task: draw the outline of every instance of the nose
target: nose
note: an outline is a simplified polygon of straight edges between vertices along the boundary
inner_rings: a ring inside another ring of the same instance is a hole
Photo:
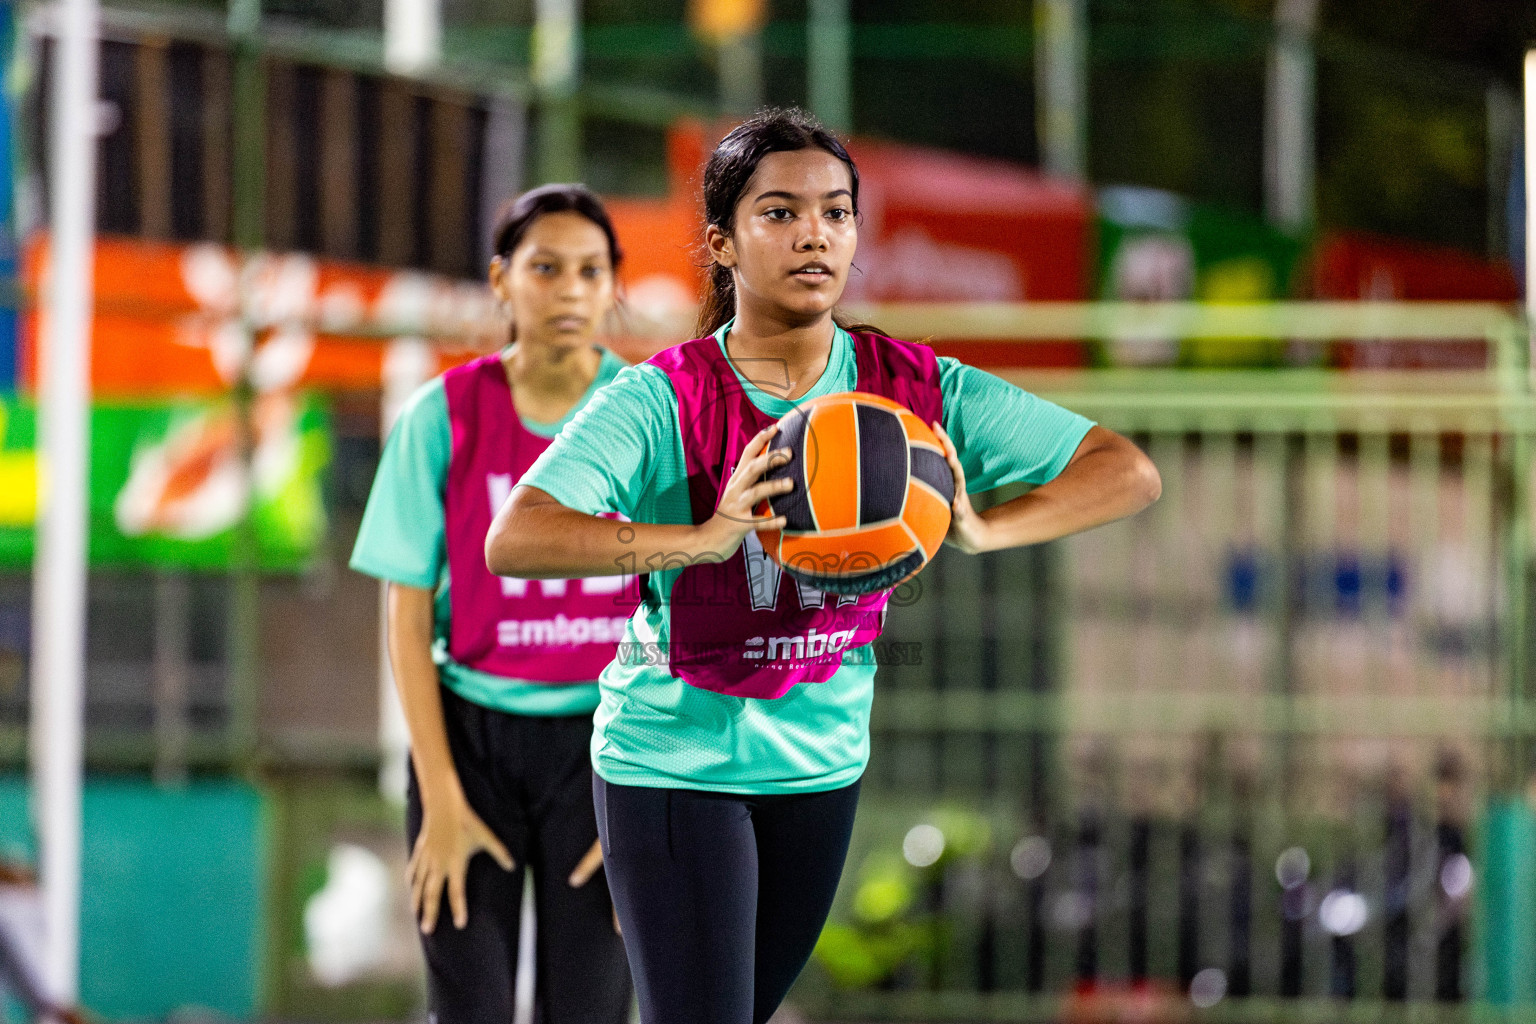
[[[828,248],[828,240],[824,232],[816,230],[808,233],[800,239],[796,247],[798,252],[825,252]]]

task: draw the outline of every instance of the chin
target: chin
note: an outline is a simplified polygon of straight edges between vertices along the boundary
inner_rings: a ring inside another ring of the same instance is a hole
[[[793,317],[809,320],[813,320],[830,312],[836,306],[836,297],[830,294],[809,296],[801,295],[782,303],[782,308]]]
[[[583,333],[572,333],[556,332],[541,336],[536,343],[542,345],[546,348],[559,352],[565,352],[577,350],[590,346],[594,343],[592,337]]]

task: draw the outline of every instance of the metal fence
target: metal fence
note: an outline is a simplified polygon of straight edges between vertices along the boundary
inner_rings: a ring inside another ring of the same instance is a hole
[[[1091,346],[1175,339],[1290,345],[1298,362],[1321,362],[1336,343],[1455,345],[1487,356],[1486,365],[1459,371],[1089,369],[1006,373],[1025,386],[1132,436],[1151,453],[1164,478],[1164,498],[1140,517],[1055,544],[973,558],[946,551],[894,602],[874,710],[874,751],[842,894],[795,1000],[818,1019],[993,1020],[1418,1018],[1536,1005],[1536,816],[1525,802],[1536,722],[1528,681],[1533,409],[1523,326],[1499,306],[1311,303],[1244,306],[1052,304],[850,310],[899,336],[965,340],[1082,338]],[[290,944],[273,1007],[308,1006],[291,934],[298,879],[326,846],[283,810],[273,841],[283,873],[269,892]],[[117,716],[92,730],[95,761],[138,769],[154,761],[153,722]],[[324,815],[333,781],[295,777],[281,799]],[[20,759],[20,700],[0,712],[0,750]],[[131,682],[143,696],[151,691],[147,640]],[[213,716],[208,760],[230,759]],[[322,762],[354,765],[331,736]],[[274,746],[265,764],[280,769],[298,760]],[[383,811],[353,829],[373,836]],[[103,633],[115,659],[130,652]]]
[[[1092,371],[1018,375],[1019,382],[1136,439],[1161,469],[1164,497],[1141,516],[1041,548],[970,558],[945,551],[892,612],[887,635],[913,643],[908,656],[881,671],[861,824],[833,922],[797,995],[829,1019],[1327,1018],[1400,1012],[1429,1017],[1532,1000],[1536,922],[1521,909],[1535,885],[1525,799],[1533,724],[1526,680],[1532,410],[1516,325],[1500,314],[1487,320],[1400,308],[1357,336],[1315,309],[1122,311],[1083,306],[1049,317],[982,316],[972,334],[1135,338],[1153,320],[1199,338],[1221,331],[1323,344],[1340,337],[1487,336],[1488,368],[1454,373]]]

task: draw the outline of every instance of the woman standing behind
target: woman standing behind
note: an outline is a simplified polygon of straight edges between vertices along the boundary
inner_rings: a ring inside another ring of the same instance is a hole
[[[705,240],[713,265],[698,337],[623,372],[544,453],[500,511],[487,542],[490,567],[527,576],[579,576],[630,563],[651,574],[617,660],[604,670],[593,748],[597,805],[608,876],[626,939],[644,1024],[761,1024],[769,1019],[805,963],[826,919],[846,855],[862,773],[868,760],[875,666],[870,643],[883,627],[885,593],[844,600],[802,587],[763,558],[754,530],[782,528],[785,520],[755,512],[764,498],[788,492],[790,479],[761,480],[782,452],[769,450],[776,420],[805,400],[857,389],[896,399],[936,426],[956,485],[948,543],[966,554],[1039,543],[1134,513],[1157,497],[1161,485],[1155,468],[1129,440],[976,369],[867,329],[844,330],[832,317],[857,249],[859,177],[841,142],[801,111],[767,111],[732,131],[717,147],[704,172]],[[811,644],[787,646],[779,659],[762,659],[762,637],[800,637],[810,630],[850,629],[860,640],[835,657],[815,656]],[[1038,485],[1029,493],[978,514],[966,494],[1018,483]],[[761,673],[778,674],[775,699],[752,696],[746,684]],[[619,511],[635,521],[617,528],[596,514]]]
[[[614,273],[622,254],[601,201],[581,185],[551,185],[525,193],[507,208],[496,227],[490,286],[511,313],[513,342],[501,351],[449,371],[421,388],[404,408],[385,446],[351,561],[352,568],[388,581],[388,649],[412,739],[407,821],[411,850],[408,875],[427,966],[430,1007],[435,1024],[511,1021],[525,867],[533,871],[537,921],[536,992],[549,1024],[603,1024],[627,1020],[631,981],[601,867],[591,795],[589,748],[599,671],[610,661],[636,597],[635,585],[618,576],[532,582],[492,576],[484,565],[484,539],[493,516],[515,482],[562,428],[625,364],[592,342],[615,303]]]

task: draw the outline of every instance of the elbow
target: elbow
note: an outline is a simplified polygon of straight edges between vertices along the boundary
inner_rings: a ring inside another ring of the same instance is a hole
[[[506,531],[501,528],[502,521],[499,516],[493,523],[486,539],[484,552],[487,569],[493,574],[500,576],[511,576],[516,574],[516,558],[506,537]]]
[[[494,516],[485,540],[484,553],[487,569],[497,576],[517,576],[524,567],[524,553],[517,541],[517,537],[526,535],[527,531],[518,528],[517,521],[519,514],[518,491],[514,490],[513,494],[499,512]]]
[[[1162,483],[1160,474],[1156,466],[1148,456],[1136,448],[1136,455],[1131,470],[1131,479],[1130,488],[1135,497],[1138,510],[1145,508],[1158,500],[1162,492]]]

